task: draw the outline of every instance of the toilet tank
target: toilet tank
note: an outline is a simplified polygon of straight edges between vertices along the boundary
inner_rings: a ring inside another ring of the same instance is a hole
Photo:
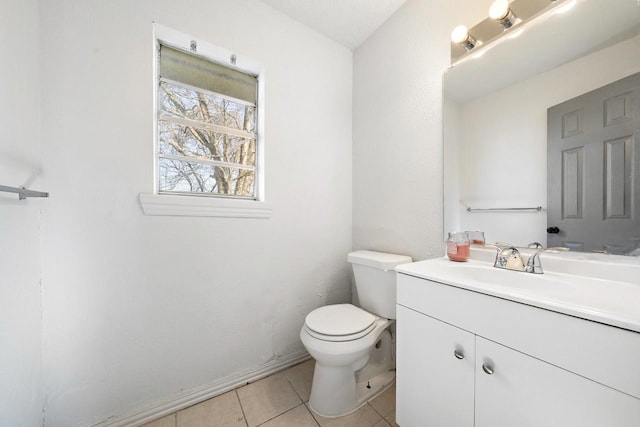
[[[389,319],[396,319],[396,274],[394,270],[396,266],[412,262],[412,257],[365,250],[360,250],[349,253],[348,260],[352,265],[360,307],[373,314]]]

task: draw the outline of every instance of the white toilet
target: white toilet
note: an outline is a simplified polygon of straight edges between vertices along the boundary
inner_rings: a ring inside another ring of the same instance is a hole
[[[395,267],[412,261],[411,257],[362,250],[350,253],[347,257],[353,268],[356,289],[361,308],[351,304],[340,304],[321,307],[308,314],[300,333],[301,340],[307,350],[316,361],[309,405],[314,412],[325,417],[337,417],[354,411],[392,384],[395,377],[394,343],[390,328],[396,316],[396,278]]]

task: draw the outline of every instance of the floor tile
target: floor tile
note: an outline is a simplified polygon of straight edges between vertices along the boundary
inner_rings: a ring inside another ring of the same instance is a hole
[[[143,425],[142,427],[176,427],[176,414],[174,413],[149,423]]]
[[[246,426],[240,403],[235,391],[231,391],[224,394],[208,400],[178,412],[177,415],[177,427],[217,427]]]
[[[385,419],[381,419],[381,420],[374,424],[372,427],[390,427],[390,425]]]
[[[395,420],[396,413],[395,408],[389,415],[385,416],[386,421],[393,427],[399,427]]]
[[[372,407],[366,404],[355,412],[346,416],[335,418],[327,418],[314,414],[315,419],[317,420],[321,427],[370,427],[383,419]]]
[[[307,402],[309,399],[315,364],[315,362],[312,358],[311,360],[304,362],[284,371],[285,375],[303,402]]]
[[[261,425],[260,427],[318,427],[318,424],[304,404],[300,404],[300,405],[289,411]]]
[[[274,375],[154,421],[142,427],[286,427],[365,427],[399,427],[395,422],[395,384],[354,413],[338,418],[325,418],[314,414],[307,408],[315,364],[315,360],[309,360]]]
[[[283,373],[278,373],[243,387],[237,390],[240,401],[249,427],[254,427],[291,409],[297,406],[302,402],[289,382]]]
[[[380,414],[385,417],[395,410],[396,390],[394,382],[389,388],[368,403]]]

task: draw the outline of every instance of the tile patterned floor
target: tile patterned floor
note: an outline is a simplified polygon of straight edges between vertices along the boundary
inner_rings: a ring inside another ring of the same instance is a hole
[[[144,425],[143,427],[258,427],[387,427],[398,426],[395,422],[395,384],[383,393],[355,412],[346,416],[337,418],[326,418],[315,415],[307,408],[313,374],[314,361],[310,360],[260,380]]]

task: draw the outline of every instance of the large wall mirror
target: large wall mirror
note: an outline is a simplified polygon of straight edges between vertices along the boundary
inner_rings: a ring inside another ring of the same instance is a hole
[[[640,229],[624,230],[623,241],[615,237],[615,229],[598,233],[597,242],[582,247],[560,227],[560,232],[551,236],[546,229],[560,224],[549,224],[547,216],[553,209],[547,189],[558,188],[556,180],[566,187],[569,177],[596,176],[595,180],[602,183],[605,178],[601,162],[609,162],[609,170],[626,181],[622,196],[609,202],[600,200],[597,208],[590,209],[594,199],[574,197],[573,203],[584,205],[584,214],[595,215],[599,221],[609,219],[601,204],[631,204],[621,210],[637,220],[640,216],[640,169],[640,102],[637,95],[614,101],[612,108],[635,121],[624,144],[617,145],[600,141],[600,169],[595,172],[588,170],[570,170],[576,162],[570,155],[564,160],[567,171],[555,173],[555,163],[548,160],[549,109],[602,87],[640,73],[640,3],[636,0],[565,0],[553,5],[533,19],[510,29],[491,43],[473,49],[444,73],[444,230],[483,230],[488,242],[507,242],[521,247],[533,242],[601,253],[606,248],[633,247],[640,236]],[[590,181],[579,182],[585,194],[593,192]],[[615,227],[616,221],[608,221],[605,227]],[[579,126],[576,119],[565,126]],[[579,120],[591,120],[586,115]]]

